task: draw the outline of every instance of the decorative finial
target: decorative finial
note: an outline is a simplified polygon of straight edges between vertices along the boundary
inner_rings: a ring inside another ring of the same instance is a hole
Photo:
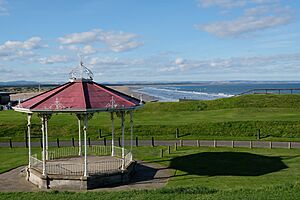
[[[80,66],[83,66],[83,55],[79,54],[78,55],[79,59],[80,57]]]
[[[73,69],[69,74],[69,78],[71,82],[78,80],[87,81],[92,81],[93,79],[93,74],[90,69],[87,68],[83,63],[83,56],[79,54],[78,53],[78,57],[80,58],[79,66]]]

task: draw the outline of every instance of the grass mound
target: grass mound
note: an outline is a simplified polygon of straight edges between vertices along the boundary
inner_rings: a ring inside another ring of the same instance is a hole
[[[165,102],[147,103],[145,107],[135,112],[134,117],[134,133],[141,138],[148,139],[153,136],[159,139],[175,139],[175,131],[178,127],[182,139],[216,138],[225,139],[254,139],[259,128],[263,137],[268,138],[287,138],[296,140],[300,140],[300,95],[244,95],[242,96],[206,101]],[[24,140],[24,135],[26,131],[26,115],[12,111],[2,111],[0,114],[0,140],[5,141],[12,137],[16,140]],[[75,115],[64,114],[53,115],[49,123],[49,134],[50,140],[56,140],[56,137],[70,140],[72,137],[77,138],[77,120]],[[109,113],[96,114],[89,122],[89,137],[94,140],[98,138],[100,129],[105,137],[110,138],[111,128],[111,123]],[[32,133],[33,137],[40,137],[41,123],[39,118],[35,115],[32,121]],[[115,119],[117,137],[121,134],[120,123],[120,119]],[[127,116],[125,132],[130,133],[129,122],[129,116]]]

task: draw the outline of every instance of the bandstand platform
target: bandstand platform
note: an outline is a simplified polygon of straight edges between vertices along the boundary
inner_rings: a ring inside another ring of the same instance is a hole
[[[126,150],[126,155],[123,161],[122,156],[122,148],[118,147],[114,147],[116,153],[114,156],[110,155],[112,147],[110,146],[92,146],[88,147],[87,166],[87,176],[84,176],[84,158],[78,155],[78,147],[69,147],[57,148],[49,151],[49,160],[47,161],[46,168],[47,174],[43,176],[43,164],[36,154],[31,156],[31,167],[27,169],[27,180],[38,186],[39,188],[48,189],[62,189],[83,190],[122,184],[128,182],[135,171],[135,166],[136,162],[132,159],[132,153]],[[122,168],[124,163],[124,169]]]
[[[133,114],[135,110],[143,107],[144,102],[140,99],[135,98],[100,84],[94,82],[92,72],[80,62],[80,65],[70,72],[69,82],[68,82],[24,101],[12,108],[16,111],[27,114],[28,154],[27,180],[41,188],[54,189],[67,189],[78,190],[89,189],[111,185],[124,183],[130,180],[130,178],[134,171],[135,162],[131,151],[133,142]],[[52,114],[60,114],[62,113],[75,114],[78,120],[78,145],[75,147],[49,148],[48,141],[48,124],[51,118]],[[110,114],[111,122],[111,146],[87,146],[88,122],[96,114],[101,112],[106,112]],[[33,155],[31,151],[31,120],[34,113],[41,119],[42,153]],[[122,137],[120,146],[115,146],[114,142],[115,126],[114,121],[115,117],[120,118],[121,124],[121,133]],[[125,149],[124,142],[126,114],[129,118],[131,143],[130,150]]]

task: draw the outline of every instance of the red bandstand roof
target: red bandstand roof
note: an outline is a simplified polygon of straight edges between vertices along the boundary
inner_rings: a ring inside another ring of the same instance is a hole
[[[15,107],[14,106],[14,110],[21,112],[95,112],[106,111],[129,110],[133,110],[141,106],[142,102],[138,99],[129,96],[125,94],[100,84],[98,84],[92,81],[79,80],[75,80],[64,84],[26,100]]]

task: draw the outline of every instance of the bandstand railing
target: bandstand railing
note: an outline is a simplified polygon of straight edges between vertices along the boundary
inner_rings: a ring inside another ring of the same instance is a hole
[[[79,157],[79,147],[63,147],[59,148],[52,149],[48,151],[48,161],[46,162],[46,166],[47,174],[62,175],[83,175],[84,167],[84,163],[73,163],[67,162],[62,158],[68,158]],[[114,157],[119,158],[114,160],[101,160],[94,162],[88,163],[88,175],[105,173],[113,171],[121,171],[123,163],[125,168],[130,165],[133,160],[132,153],[128,150],[124,148],[124,161],[122,158],[122,148],[114,146]],[[112,152],[112,146],[88,146],[88,156],[111,156]],[[30,160],[31,164],[31,167],[37,170],[42,171],[42,161],[38,159],[36,154],[31,156]],[[59,162],[52,162],[57,159],[63,159]]]
[[[37,154],[33,154],[30,158],[31,167],[37,168],[38,169],[42,169],[42,161],[37,158]]]

